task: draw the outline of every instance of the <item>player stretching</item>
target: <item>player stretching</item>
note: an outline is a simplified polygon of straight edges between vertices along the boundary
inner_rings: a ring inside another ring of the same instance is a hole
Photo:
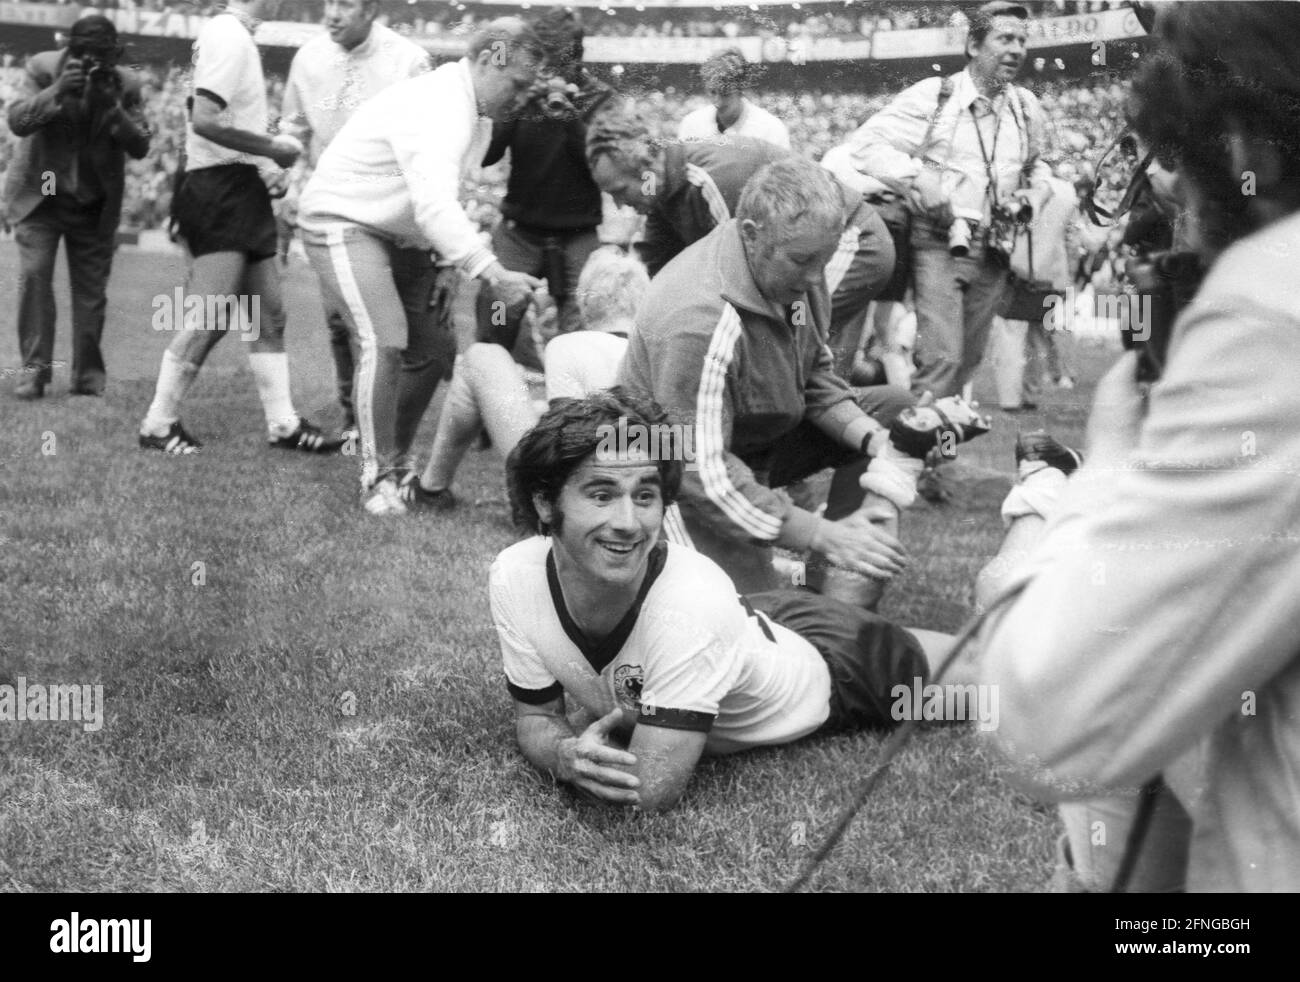
[[[251,331],[249,360],[266,417],[269,441],[274,446],[319,453],[337,451],[342,441],[326,439],[318,429],[295,411],[291,396],[288,362],[284,347],[285,314],[277,265],[277,233],[268,190],[259,170],[259,158],[268,158],[281,168],[294,164],[302,146],[293,136],[268,136],[268,113],[262,65],[252,35],[263,0],[232,0],[205,24],[194,45],[193,96],[186,142],[186,170],[173,204],[173,216],[193,258],[186,288],[187,297],[200,297],[198,305],[185,304],[184,327],[163,355],[154,399],[140,428],[140,447],[176,454],[191,454],[202,446],[180,425],[180,407],[204,360],[218,341],[247,317]],[[238,308],[226,301],[238,295]],[[204,322],[205,308],[215,322]]]

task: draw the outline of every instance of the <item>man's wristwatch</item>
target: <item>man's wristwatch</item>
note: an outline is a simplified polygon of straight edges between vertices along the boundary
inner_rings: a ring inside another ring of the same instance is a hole
[[[877,424],[863,436],[860,446],[860,453],[864,456],[871,456],[869,448],[873,440],[880,434],[889,434],[886,428]]]

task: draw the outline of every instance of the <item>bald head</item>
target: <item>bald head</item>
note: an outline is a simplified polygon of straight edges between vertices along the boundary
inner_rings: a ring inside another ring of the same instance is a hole
[[[467,56],[475,61],[482,52],[508,57],[522,51],[535,60],[544,60],[545,54],[541,40],[526,21],[519,17],[510,16],[497,18],[470,34],[467,46]]]
[[[527,22],[517,17],[502,17],[493,20],[470,36],[467,51],[479,114],[497,121],[505,121],[517,115],[529,101],[540,78],[546,59],[545,47]]]

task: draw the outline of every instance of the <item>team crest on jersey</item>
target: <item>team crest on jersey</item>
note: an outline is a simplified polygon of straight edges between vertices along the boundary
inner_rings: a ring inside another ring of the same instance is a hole
[[[614,687],[617,700],[623,708],[640,711],[641,699],[644,675],[641,665],[623,665],[616,668],[614,675]]]

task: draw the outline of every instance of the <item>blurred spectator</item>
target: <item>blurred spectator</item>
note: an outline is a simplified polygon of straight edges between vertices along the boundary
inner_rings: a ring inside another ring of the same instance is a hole
[[[709,57],[700,68],[700,78],[710,104],[693,111],[683,119],[677,136],[682,141],[713,139],[724,133],[761,139],[784,148],[790,148],[790,134],[780,119],[745,97],[756,72],[738,48],[728,48]]]
[[[1099,157],[1124,128],[1121,83],[1022,79],[1037,95],[1049,121],[1050,157],[1068,163],[1081,180],[1097,181],[1099,203],[1114,206],[1127,185],[1128,171],[1113,154],[1100,176],[1092,173]],[[187,68],[175,66],[139,66],[147,117],[154,135],[149,154],[140,161],[128,161],[123,210],[123,225],[141,229],[164,228],[170,208],[170,179],[175,170],[184,133]],[[750,93],[753,102],[782,121],[789,130],[791,148],[816,161],[889,101],[889,90],[840,92],[809,88],[801,90],[773,90]],[[669,89],[631,94],[637,107],[656,128],[656,137],[673,138],[684,116],[707,103],[702,96],[687,96]],[[468,213],[488,232],[496,226],[509,168],[504,161],[483,170],[465,189]],[[0,104],[23,78],[21,67],[0,68]],[[277,114],[283,81],[268,74],[268,97],[273,117]],[[0,170],[12,153],[13,135],[0,126]]]

